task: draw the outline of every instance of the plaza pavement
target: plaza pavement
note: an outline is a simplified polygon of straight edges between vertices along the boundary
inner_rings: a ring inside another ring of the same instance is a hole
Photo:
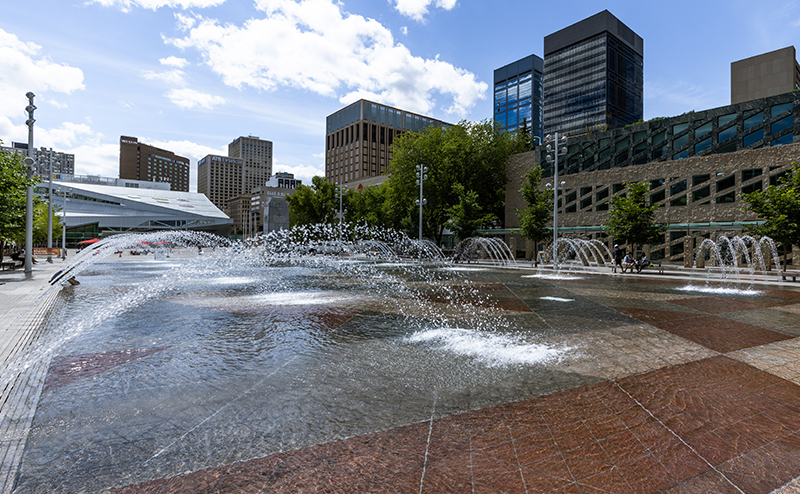
[[[323,444],[109,490],[116,493],[205,492],[535,493],[542,492],[567,493],[800,493],[800,337],[800,291],[791,284],[756,286],[765,293],[757,297],[676,292],[675,288],[686,281],[665,276],[619,275],[552,281],[554,291],[582,300],[582,307],[612,312],[621,323],[575,334],[552,334],[549,343],[582,346],[581,357],[552,364],[560,371],[592,378],[590,383],[531,398]],[[522,281],[485,284],[485,293],[494,299],[498,308],[511,312],[537,311],[543,319],[562,320],[581,316],[539,301],[536,291],[526,292]],[[54,267],[41,265],[33,280],[19,280],[0,285],[0,302],[13,301],[19,313],[43,291]],[[9,317],[3,317],[4,347],[23,333],[6,333]]]

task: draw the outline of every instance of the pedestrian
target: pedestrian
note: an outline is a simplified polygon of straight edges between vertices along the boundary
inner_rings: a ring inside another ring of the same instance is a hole
[[[613,268],[613,272],[616,273],[617,267],[621,267],[624,252],[620,249],[618,244],[613,245],[615,249],[614,253]]]
[[[627,254],[624,258],[622,262],[622,272],[625,273],[629,268],[631,273],[633,272],[635,265],[635,261],[632,255],[631,254]]]

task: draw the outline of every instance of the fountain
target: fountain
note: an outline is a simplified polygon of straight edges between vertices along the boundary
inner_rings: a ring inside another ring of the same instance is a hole
[[[492,264],[507,265],[516,265],[515,255],[505,243],[504,241],[498,238],[488,237],[470,237],[456,244],[455,250],[457,258],[455,262],[468,262],[479,259],[487,261]]]
[[[719,272],[719,276],[722,280],[755,282],[756,273],[765,274],[768,269],[767,262],[774,262],[778,281],[782,281],[780,270],[780,262],[775,244],[770,237],[763,237],[758,240],[749,235],[729,237],[722,234],[715,240],[705,238],[697,250],[694,257],[693,268],[710,266]],[[711,278],[712,270],[706,269],[707,280]],[[771,258],[764,256],[765,250]],[[746,280],[742,278],[746,275]]]
[[[562,277],[569,273],[580,271],[593,267],[604,267],[613,260],[613,255],[604,243],[596,239],[588,240],[576,238],[561,237],[557,239],[557,260],[558,272],[543,274],[541,267],[537,277]],[[544,267],[553,263],[553,248],[552,243],[545,247],[542,253],[541,264]]]
[[[3,387],[22,374],[38,369],[39,395],[18,470],[15,492],[93,492],[395,427],[553,391],[564,384],[541,363],[560,358],[568,349],[546,345],[540,332],[550,330],[519,298],[499,296],[510,292],[488,271],[474,274],[479,282],[449,270],[434,244],[420,244],[397,232],[354,227],[315,226],[275,232],[240,243],[192,232],[121,234],[98,242],[74,257],[69,266],[52,280],[61,297],[35,347],[8,364],[0,375]],[[116,253],[145,246],[172,250],[172,255],[123,256]],[[81,285],[66,284],[74,276]]]

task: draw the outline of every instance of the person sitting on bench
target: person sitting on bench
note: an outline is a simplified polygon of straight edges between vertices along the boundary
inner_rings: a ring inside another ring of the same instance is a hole
[[[643,253],[639,261],[636,266],[637,272],[638,273],[640,273],[642,269],[649,266],[650,264],[649,260],[645,254]]]

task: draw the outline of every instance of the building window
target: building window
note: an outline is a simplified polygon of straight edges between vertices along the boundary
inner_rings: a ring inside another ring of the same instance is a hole
[[[655,193],[650,196],[650,204],[651,206],[656,204],[664,200],[665,198],[666,193],[666,189],[664,189],[660,191]]]
[[[711,192],[710,191],[710,186],[706,186],[701,188],[694,191],[692,195],[692,201],[695,202],[700,201],[710,196]]]
[[[709,138],[695,145],[695,154],[698,154],[708,148],[711,147],[712,141],[712,140],[709,136]]]
[[[735,186],[736,182],[735,179],[735,175],[730,175],[730,176],[720,180],[716,181],[716,192],[719,192]]]
[[[682,196],[677,198],[670,201],[670,206],[677,207],[681,206],[685,206],[687,203],[687,197],[688,196],[684,195]]]
[[[772,141],[771,144],[773,146],[778,146],[782,145],[791,144],[793,143],[793,133],[789,133],[779,138]]]
[[[749,180],[758,176],[761,176],[763,172],[763,168],[757,168],[753,169],[750,169],[744,170],[740,173],[742,173],[742,181],[744,182]]]
[[[793,126],[793,117],[794,116],[790,115],[776,122],[771,125],[771,133],[776,134]]]
[[[708,122],[695,129],[695,139],[700,139],[712,132],[712,122]]]
[[[753,183],[749,185],[742,187],[742,194],[748,194],[754,192],[758,190],[762,190],[762,181],[760,180],[758,181]]]
[[[764,118],[764,112],[762,111],[745,119],[744,121],[743,130],[747,130],[756,126],[762,123]]]
[[[775,117],[783,113],[792,109],[794,104],[790,102],[786,103],[772,106],[771,111],[771,117]]]
[[[720,196],[717,196],[716,201],[717,204],[722,204],[731,203],[735,202],[735,191],[732,191],[727,193]]]
[[[670,195],[675,195],[680,193],[686,190],[687,186],[687,181],[685,180],[681,180],[683,181],[677,183],[670,186]]]
[[[765,130],[761,129],[757,131],[747,135],[743,139],[743,147],[749,147],[763,140],[764,132]]]
[[[736,114],[735,113],[731,114],[725,115],[718,117],[718,127],[722,128],[723,127],[728,124],[732,122],[736,119]]]

